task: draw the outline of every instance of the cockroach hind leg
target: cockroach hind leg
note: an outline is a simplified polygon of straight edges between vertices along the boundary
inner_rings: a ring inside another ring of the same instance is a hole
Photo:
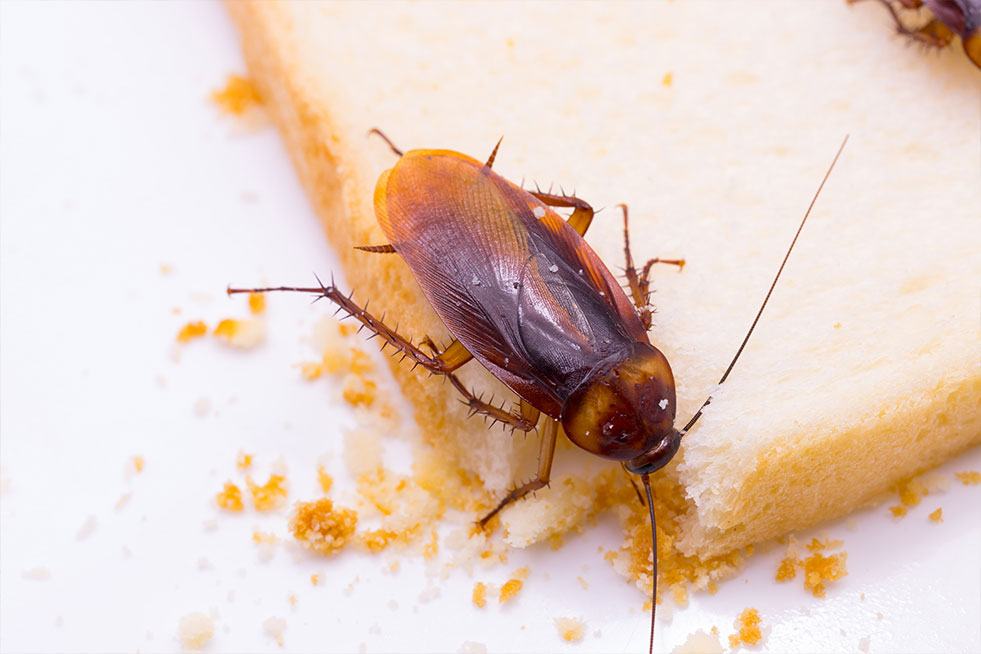
[[[495,508],[478,521],[478,525],[482,528],[496,515],[507,506],[533,492],[548,486],[550,480],[550,476],[559,424],[553,419],[549,419],[542,433],[537,474],[534,478],[512,489],[498,504]]]

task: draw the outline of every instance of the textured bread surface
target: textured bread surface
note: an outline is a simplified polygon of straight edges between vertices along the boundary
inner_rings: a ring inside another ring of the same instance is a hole
[[[849,512],[873,500],[892,484],[981,442],[981,341],[978,324],[978,281],[981,277],[980,76],[958,47],[929,55],[903,45],[875,2],[849,7],[843,2],[798,3],[778,11],[769,3],[656,3],[627,5],[299,3],[230,2],[228,8],[240,29],[250,74],[262,92],[353,289],[378,312],[397,317],[404,333],[445,341],[449,338],[399,257],[353,251],[352,245],[385,243],[372,211],[374,183],[395,157],[368,129],[379,126],[402,148],[449,148],[483,160],[503,133],[495,170],[511,180],[561,185],[602,210],[585,236],[615,273],[623,264],[621,217],[614,204],[629,203],[634,258],[685,257],[686,268],[654,267],[652,341],[669,357],[678,387],[679,421],[687,419],[710,392],[715,399],[659,483],[680,493],[671,530],[678,550],[705,558]],[[468,419],[450,386],[395,365],[395,373],[416,410],[416,421],[447,462],[478,473],[488,491],[495,494],[534,470],[536,444]],[[598,507],[616,466],[560,444],[550,489],[506,511],[501,518],[510,542],[522,546],[569,528],[558,505]],[[757,310],[795,228],[844,134],[852,139],[816,206],[759,327],[727,384],[714,387]],[[466,383],[501,396],[507,392],[474,362],[461,373]]]

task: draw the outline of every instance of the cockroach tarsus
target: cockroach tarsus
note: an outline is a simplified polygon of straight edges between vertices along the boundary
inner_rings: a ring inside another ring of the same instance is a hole
[[[956,34],[961,38],[965,54],[975,65],[981,68],[981,0],[878,0],[889,12],[894,22],[897,33],[906,37],[912,42],[920,44],[925,47],[940,49],[948,47]],[[910,26],[904,14],[924,7],[933,15],[918,26]],[[851,5],[863,0],[846,0]]]
[[[427,335],[416,344],[337,289],[333,282],[315,287],[228,288],[228,293],[287,291],[310,293],[328,299],[396,354],[451,382],[471,411],[523,433],[537,429],[544,413],[537,476],[511,490],[478,524],[482,527],[509,504],[548,485],[559,427],[574,444],[600,457],[620,461],[626,470],[642,477],[652,532],[652,596],[650,648],[652,652],[657,597],[657,538],[650,475],[668,464],[712,397],[708,398],[681,430],[675,428],[676,402],[674,379],[666,357],[650,343],[650,274],[655,263],[684,267],[685,260],[652,258],[638,272],[630,250],[628,208],[619,204],[624,216],[625,289],[583,239],[593,219],[594,209],[579,197],[525,190],[492,172],[500,140],[485,163],[449,150],[400,150],[379,130],[373,129],[400,159],[380,177],[375,192],[375,213],[390,243],[358,247],[366,253],[399,253],[454,340],[440,349]],[[454,372],[474,358],[519,396],[514,412],[485,401],[462,383]],[[756,317],[719,383],[725,382],[753,332],[816,201],[847,141],[846,136],[812,199]],[[566,220],[554,211],[555,207],[573,210]]]

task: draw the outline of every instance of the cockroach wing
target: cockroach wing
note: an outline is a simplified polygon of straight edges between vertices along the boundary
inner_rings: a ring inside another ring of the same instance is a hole
[[[523,398],[547,414],[556,417],[565,399],[591,368],[633,342],[647,339],[641,322],[616,280],[575,230],[533,196],[499,176],[478,161],[450,151],[422,150],[409,152],[379,180],[375,194],[375,211],[384,232],[411,270],[431,305],[449,330],[488,370]]]

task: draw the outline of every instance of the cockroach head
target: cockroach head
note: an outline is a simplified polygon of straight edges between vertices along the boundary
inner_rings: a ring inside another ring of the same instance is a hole
[[[639,474],[652,472],[666,464],[677,450],[680,439],[674,425],[676,410],[675,386],[670,366],[662,353],[648,343],[637,342],[621,353],[605,361],[591,371],[564,403],[560,417],[565,434],[578,446],[600,457],[627,462],[628,469]]]

